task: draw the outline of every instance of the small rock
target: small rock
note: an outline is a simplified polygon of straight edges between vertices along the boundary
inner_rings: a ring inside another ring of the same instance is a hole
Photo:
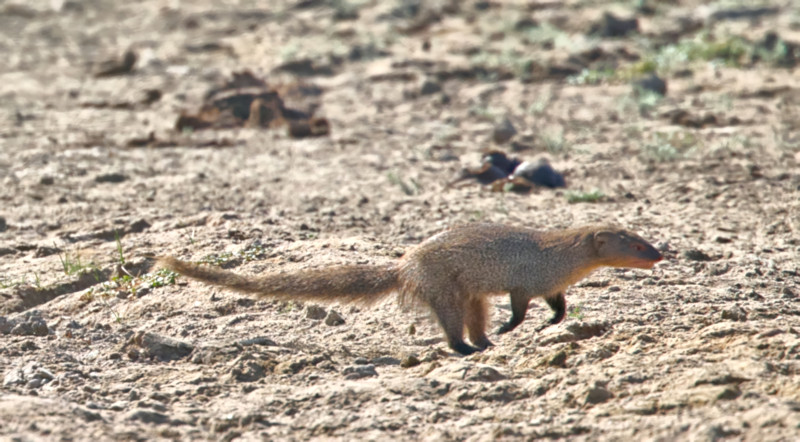
[[[472,373],[467,373],[466,380],[471,381],[494,382],[502,380],[507,379],[507,377],[494,368],[489,366],[478,366],[476,371]]]
[[[9,247],[0,247],[0,256],[15,254],[17,253],[17,250],[14,249]]]
[[[106,174],[102,174],[95,177],[94,181],[98,183],[120,183],[125,181],[129,178],[123,174],[119,173],[110,173]]]
[[[727,321],[725,322],[718,322],[710,325],[704,328],[700,331],[700,337],[705,339],[712,338],[722,338],[734,335],[751,335],[755,331],[741,324]]]
[[[129,341],[128,345],[135,345],[141,348],[147,357],[154,358],[163,361],[169,361],[183,358],[187,356],[193,351],[194,347],[190,344],[168,337],[149,332],[140,332]]]
[[[772,337],[781,334],[785,333],[784,330],[778,328],[774,328],[765,331],[758,334],[757,337],[762,339]]]
[[[560,350],[553,355],[547,362],[547,364],[554,367],[558,367],[565,368],[566,366],[567,354],[565,350]]]
[[[299,357],[278,363],[274,368],[274,372],[280,374],[295,374],[299,372],[304,368],[308,366],[313,366],[322,362],[327,359],[322,356],[316,356],[312,357]]]
[[[69,329],[73,329],[76,330],[82,328],[82,325],[73,319],[71,319],[66,323],[64,327]]]
[[[742,321],[747,321],[747,314],[739,305],[735,305],[728,308],[722,310],[721,315],[722,320]]]
[[[782,298],[785,299],[793,299],[797,297],[797,295],[788,287],[784,287],[781,292],[782,294]],[[3,329],[2,320],[0,320],[0,331],[1,333]]]
[[[250,346],[254,345],[267,346],[277,346],[277,344],[272,340],[268,338],[263,336],[245,339],[238,341],[238,343],[243,346]]]
[[[498,144],[502,144],[507,142],[517,134],[517,131],[511,122],[508,118],[504,118],[502,122],[495,126],[493,131],[492,138],[494,142]]]
[[[686,259],[696,261],[713,261],[713,258],[704,252],[697,249],[691,249],[683,252],[682,256],[683,255]]]
[[[140,409],[135,409],[128,413],[124,418],[124,420],[132,421],[136,421],[148,424],[160,424],[168,422],[168,417],[162,413],[150,410],[144,409],[138,408]]]
[[[666,81],[660,78],[654,74],[649,75],[651,76],[638,80],[634,84],[635,89],[640,90],[644,90],[654,92],[662,96],[665,96],[667,91],[667,85]]]
[[[603,387],[596,386],[589,389],[586,394],[584,402],[586,404],[596,404],[603,403],[614,397],[614,394],[610,391]]]
[[[408,355],[404,357],[403,357],[399,365],[403,368],[409,368],[414,367],[420,365],[421,361],[414,355]]]
[[[154,392],[150,394],[150,398],[163,403],[167,403],[169,401],[170,397],[166,394],[158,392]]]
[[[150,223],[143,219],[139,219],[131,223],[125,230],[126,233],[140,233],[152,226]]]
[[[334,310],[330,310],[324,321],[326,325],[331,326],[336,326],[344,324],[345,322],[344,318],[340,314]]]
[[[327,135],[331,132],[330,123],[326,118],[318,117],[313,117],[309,119],[299,120],[290,120],[288,130],[288,135],[293,138],[318,137]]]
[[[35,372],[34,375],[35,376],[42,379],[49,381],[54,380],[55,376],[51,371],[44,367],[38,367]]]
[[[371,361],[374,365],[378,366],[389,365],[400,365],[401,360],[393,357],[387,356],[380,356],[375,358]]]
[[[414,335],[416,334],[416,328],[414,324],[410,324],[408,328],[408,334],[413,336]],[[0,322],[0,330],[2,330],[2,322]]]
[[[368,364],[370,365],[358,365],[346,367],[342,372],[345,376],[345,380],[353,380],[360,379],[368,377],[374,377],[379,376],[377,372],[374,365]]]
[[[165,412],[166,411],[166,407],[165,405],[160,403],[142,400],[137,403],[136,406],[140,408],[144,408],[151,409],[161,412]]]
[[[426,376],[436,379],[445,379],[461,381],[484,382],[494,382],[507,379],[507,376],[503,374],[493,367],[482,364],[460,363],[454,363],[449,365],[445,365],[434,369]]]
[[[4,217],[0,217],[0,232],[2,232],[6,231],[8,227],[6,219]]]
[[[620,19],[608,12],[605,12],[601,21],[592,26],[589,34],[597,34],[603,37],[624,37],[630,33],[638,31],[638,19],[634,18],[630,19]]]
[[[714,370],[710,369],[698,376],[693,385],[696,387],[703,385],[720,385],[739,384],[744,382],[748,382],[754,380],[744,376],[733,374],[730,372],[723,370],[716,369]]]
[[[26,382],[23,370],[20,366],[12,369],[8,371],[4,377],[3,384],[4,387],[7,387],[15,385],[21,385],[26,383]]]
[[[232,368],[230,372],[230,378],[238,382],[255,382],[262,378],[266,375],[266,371],[263,366],[255,361],[241,361]]]
[[[49,186],[54,184],[54,178],[51,176],[42,176],[40,179],[40,184]]]
[[[13,368],[7,372],[4,378],[3,384],[4,388],[13,385],[26,385],[32,389],[36,389],[56,378],[53,373],[45,368],[38,361],[31,361],[25,365]]]
[[[127,74],[132,71],[138,57],[137,53],[130,49],[129,49],[124,52],[121,58],[118,58],[107,60],[101,63],[94,74],[95,77],[100,78]]]
[[[22,322],[18,322],[10,331],[11,334],[21,336],[46,336],[49,334],[49,330],[43,318],[36,316],[30,316]]]
[[[0,317],[0,333],[3,334],[9,334],[14,324],[6,319],[5,317],[1,316]]]
[[[307,305],[306,310],[306,319],[320,320],[325,319],[327,315],[327,311],[323,307],[316,305]]]
[[[656,342],[656,339],[651,336],[647,334],[641,334],[637,336],[636,335],[636,340],[643,343],[652,343]]]
[[[78,406],[72,410],[75,415],[88,422],[102,420],[102,416],[98,412],[92,411],[87,408],[85,408]]]
[[[533,162],[523,162],[515,168],[514,173],[508,178],[515,184],[519,184],[514,179],[523,179],[528,186],[538,185],[550,188],[562,188],[566,186],[564,176],[554,170],[546,159],[541,158]]]
[[[601,322],[585,322],[582,321],[578,322],[569,323],[566,328],[570,332],[575,335],[576,340],[584,340],[603,335],[608,329],[608,324]]]
[[[736,385],[727,385],[717,396],[717,400],[732,400],[738,398],[742,394],[740,388]]]
[[[127,406],[129,402],[127,401],[118,401],[113,403],[108,407],[108,409],[114,411],[120,411],[124,410]]]
[[[442,90],[442,86],[437,82],[429,80],[425,80],[422,85],[420,89],[420,95],[428,95],[440,92]]]
[[[61,252],[61,249],[56,247],[46,246],[38,246],[35,252],[34,256],[38,258],[54,255]]]
[[[36,345],[34,341],[30,340],[26,340],[25,343],[24,341],[20,347],[21,351],[34,351],[39,349],[39,346]]]
[[[722,275],[726,273],[730,270],[729,264],[724,262],[722,263],[717,263],[709,265],[708,271],[711,276],[718,276]]]
[[[755,300],[764,300],[764,297],[758,293],[754,290],[751,290],[747,295],[748,299]]]
[[[363,357],[359,357],[354,360],[354,364],[357,365],[366,365],[370,362],[365,358]]]

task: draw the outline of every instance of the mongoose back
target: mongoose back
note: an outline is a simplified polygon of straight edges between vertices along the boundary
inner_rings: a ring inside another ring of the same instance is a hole
[[[207,266],[200,266],[169,257],[159,258],[160,265],[189,277],[211,284],[272,299],[371,304],[394,292],[399,294],[401,302],[423,304],[430,308],[445,333],[449,347],[465,356],[493,345],[486,335],[488,316],[489,296],[510,294],[512,317],[498,329],[500,334],[513,330],[524,320],[530,299],[537,297],[544,298],[554,313],[548,324],[557,324],[563,320],[566,310],[564,293],[567,288],[599,267],[650,268],[663,257],[656,249],[638,235],[614,226],[590,226],[558,231],[538,231],[526,228],[481,223],[459,226],[435,235],[424,241],[397,261],[384,265],[347,265],[290,272],[279,272],[250,277]],[[464,341],[465,328],[472,346]]]

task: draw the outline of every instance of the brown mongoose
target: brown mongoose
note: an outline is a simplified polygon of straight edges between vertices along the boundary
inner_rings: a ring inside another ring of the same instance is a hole
[[[542,231],[496,224],[467,224],[435,235],[420,244],[395,262],[383,265],[345,265],[288,272],[279,272],[250,277],[215,268],[188,263],[172,257],[159,258],[160,265],[192,278],[238,291],[274,299],[372,304],[395,290],[403,303],[420,303],[430,308],[444,331],[450,348],[461,354],[467,355],[492,345],[486,334],[489,295],[510,294],[512,317],[497,330],[501,334],[513,330],[524,320],[529,302],[533,297],[543,297],[555,313],[548,324],[557,324],[564,319],[566,308],[564,293],[566,288],[601,266],[651,269],[663,257],[654,247],[634,233],[613,226],[591,226],[558,231]],[[474,348],[464,342],[465,327]]]

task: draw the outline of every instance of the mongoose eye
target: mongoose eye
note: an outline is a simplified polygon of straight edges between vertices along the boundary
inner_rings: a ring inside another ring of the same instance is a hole
[[[633,244],[632,246],[636,251],[641,252],[645,251],[645,246],[641,244]]]

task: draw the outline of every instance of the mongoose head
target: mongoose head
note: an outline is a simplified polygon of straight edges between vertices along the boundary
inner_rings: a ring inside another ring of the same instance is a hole
[[[649,243],[636,234],[619,228],[601,228],[593,234],[593,243],[597,254],[603,265],[614,267],[637,268],[650,269],[664,257]]]

